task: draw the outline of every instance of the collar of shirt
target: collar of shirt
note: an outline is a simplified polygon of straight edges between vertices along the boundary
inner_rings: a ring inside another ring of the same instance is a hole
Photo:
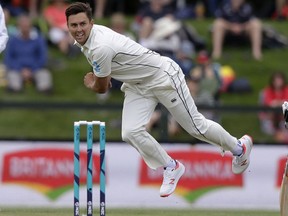
[[[74,45],[78,46],[81,50],[83,53],[83,50],[88,49],[88,51],[91,47],[94,36],[95,38],[96,33],[95,28],[96,30],[96,26],[94,24],[93,27],[91,29],[89,36],[87,40],[83,46],[80,44],[75,40]]]

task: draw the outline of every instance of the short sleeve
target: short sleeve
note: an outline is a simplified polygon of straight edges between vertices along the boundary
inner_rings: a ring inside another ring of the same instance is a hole
[[[115,54],[114,50],[110,47],[105,45],[100,46],[102,47],[97,47],[94,51],[94,53],[92,57],[92,65],[94,74],[98,77],[106,77],[110,75],[111,71],[111,66],[112,60],[115,55]]]

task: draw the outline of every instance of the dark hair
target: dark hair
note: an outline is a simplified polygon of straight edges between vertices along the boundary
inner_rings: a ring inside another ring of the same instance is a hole
[[[65,12],[66,18],[67,23],[68,21],[69,16],[84,12],[87,16],[89,20],[93,20],[92,9],[88,3],[87,4],[82,2],[75,2],[68,6],[68,7]]]
[[[283,84],[282,89],[286,84],[286,77],[284,73],[280,71],[276,71],[271,75],[270,80],[270,85],[273,89],[274,87],[274,80],[279,77],[280,78],[283,80]]]

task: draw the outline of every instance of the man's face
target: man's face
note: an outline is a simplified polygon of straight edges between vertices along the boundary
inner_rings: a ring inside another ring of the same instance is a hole
[[[18,27],[21,33],[24,38],[29,38],[31,29],[32,28],[32,24],[30,18],[26,16],[21,16],[18,20]]]
[[[89,20],[85,13],[80,13],[73,15],[69,16],[67,24],[68,28],[69,31],[72,36],[79,44],[84,45],[86,42],[89,36],[91,29],[93,26],[93,20]]]

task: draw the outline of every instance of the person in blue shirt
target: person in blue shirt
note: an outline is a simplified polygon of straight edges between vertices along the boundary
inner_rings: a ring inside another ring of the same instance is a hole
[[[31,19],[28,15],[20,15],[17,19],[17,33],[11,36],[7,44],[6,50],[4,54],[4,63],[6,67],[7,71],[7,75],[8,89],[13,92],[18,92],[24,89],[25,83],[30,82],[34,83],[38,91],[46,93],[51,92],[52,88],[52,77],[50,72],[45,68],[47,60],[47,46],[45,38],[33,27]]]

